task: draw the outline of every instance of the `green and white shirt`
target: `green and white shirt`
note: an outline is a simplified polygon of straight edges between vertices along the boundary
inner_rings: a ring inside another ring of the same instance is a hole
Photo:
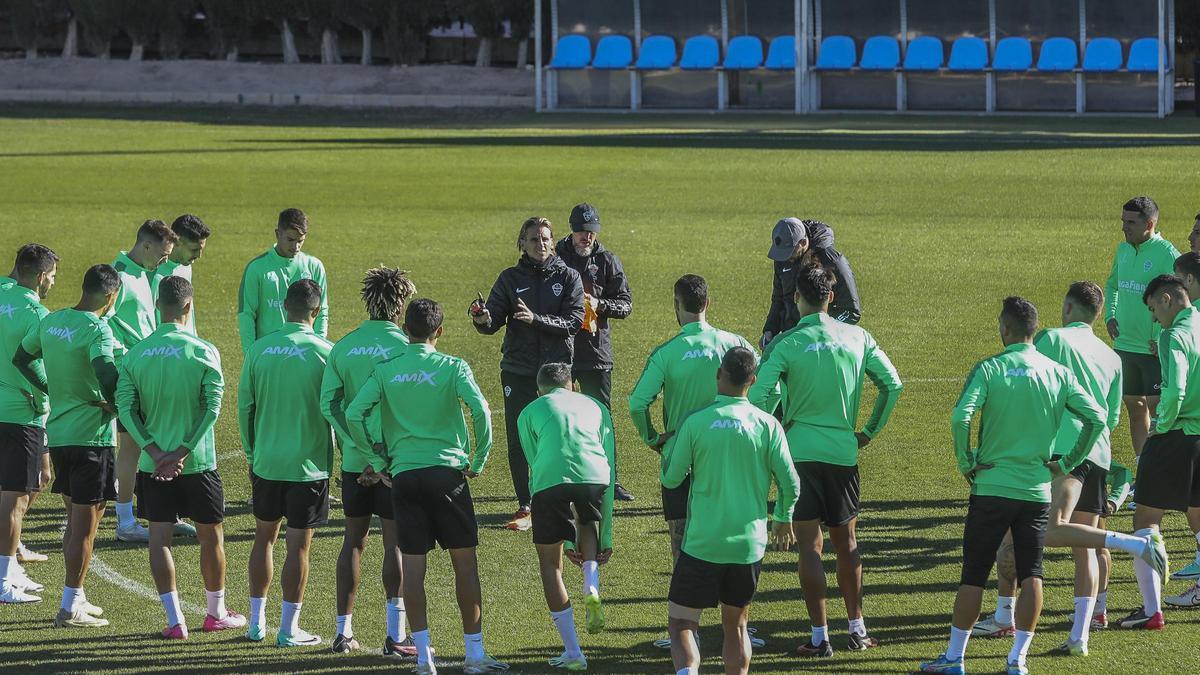
[[[1119,422],[1122,403],[1122,368],[1120,357],[1095,335],[1090,325],[1079,321],[1063,327],[1043,330],[1034,340],[1035,347],[1042,354],[1070,369],[1078,381],[1094,400],[1107,410],[1105,426],[1086,459],[1101,468],[1108,470],[1112,462],[1111,434]],[[1081,421],[1072,415],[1064,415],[1054,442],[1053,454],[1065,455],[1073,448],[1083,428]]]
[[[184,264],[175,262],[168,259],[155,270],[153,284],[154,296],[156,301],[158,296],[158,285],[163,279],[173,276],[182,278],[191,283],[193,270],[191,264]],[[196,303],[193,297],[192,310],[184,327],[190,332],[196,335]],[[156,321],[161,321],[161,317],[156,313]]]
[[[19,425],[44,428],[49,408],[47,396],[40,390],[32,385],[13,364],[14,357],[24,341],[39,334],[41,320],[50,313],[42,304],[37,291],[14,284],[5,288],[0,288],[0,422]],[[41,359],[30,362],[30,368],[44,379],[44,367]]]
[[[1164,433],[1180,428],[1186,435],[1200,435],[1200,346],[1197,342],[1200,337],[1200,310],[1190,306],[1177,314],[1171,326],[1160,335],[1158,348],[1162,372],[1162,384],[1156,418],[1155,433]]]
[[[41,322],[39,331],[23,340],[22,347],[28,354],[42,357],[48,385],[50,412],[46,426],[49,447],[77,446],[112,447],[116,445],[115,417],[94,404],[103,401],[114,402],[111,391],[106,395],[96,374],[96,363],[105,361],[111,364],[114,358],[115,342],[108,322],[94,313],[68,308],[48,314]]]
[[[115,358],[119,361],[125,352],[150,335],[157,326],[157,310],[155,306],[155,295],[157,284],[154,271],[145,269],[132,260],[125,251],[121,251],[112,265],[119,274],[121,283],[114,305],[106,316],[118,347]]]
[[[318,284],[322,294],[320,311],[314,322],[313,331],[321,337],[326,337],[328,329],[328,290],[325,270],[320,260],[303,252],[298,253],[294,258],[283,258],[273,247],[247,263],[239,289],[238,312],[238,327],[244,352],[257,339],[277,330],[286,323],[286,312],[284,302],[288,288],[295,282],[304,279],[310,279]]]
[[[1158,337],[1160,330],[1143,301],[1143,294],[1149,282],[1160,274],[1172,274],[1175,260],[1179,257],[1178,249],[1156,232],[1145,242],[1136,247],[1124,241],[1118,245],[1106,286],[1105,321],[1116,318],[1119,334],[1113,345],[1116,350],[1139,354],[1150,354],[1150,342]]]

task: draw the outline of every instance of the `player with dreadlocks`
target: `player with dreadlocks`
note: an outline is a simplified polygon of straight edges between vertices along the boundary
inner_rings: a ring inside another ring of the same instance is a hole
[[[358,649],[352,626],[352,613],[360,577],[360,562],[370,528],[372,514],[381,519],[384,544],[383,585],[387,593],[387,633],[383,649],[384,656],[416,656],[411,637],[405,636],[401,565],[392,512],[391,488],[384,459],[367,448],[359,448],[352,439],[347,426],[345,406],[353,399],[378,363],[398,356],[406,350],[409,341],[401,329],[406,303],[417,291],[407,271],[381,266],[368,270],[363,280],[361,295],[369,316],[360,326],[337,342],[332,351],[324,373],[321,398],[322,410],[341,442],[343,505],[345,520],[344,540],[337,564],[337,633],[332,646],[333,652],[342,653]],[[378,417],[367,423],[378,430]]]

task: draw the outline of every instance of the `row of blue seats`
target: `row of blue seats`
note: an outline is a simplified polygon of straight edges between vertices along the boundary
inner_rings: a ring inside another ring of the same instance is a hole
[[[574,70],[588,68],[607,70],[634,68],[640,70],[663,70],[678,67],[685,70],[712,70],[718,68],[734,70],[750,70],[764,68],[775,70],[793,70],[795,66],[795,36],[785,35],[771,39],[765,58],[761,39],[754,36],[739,36],[730,40],[722,62],[718,40],[710,35],[693,36],[685,41],[682,54],[678,55],[675,38],[664,35],[653,35],[643,39],[636,62],[633,57],[633,44],[625,35],[611,35],[603,37],[597,44],[593,55],[589,39],[585,35],[571,34],[559,39],[549,67],[560,70]]]

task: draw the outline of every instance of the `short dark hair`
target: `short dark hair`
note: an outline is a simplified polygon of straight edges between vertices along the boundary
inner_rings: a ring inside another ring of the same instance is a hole
[[[120,276],[114,267],[108,264],[98,264],[91,267],[86,271],[83,279],[82,288],[85,295],[110,295],[117,292],[121,286]]]
[[[545,363],[539,369],[537,375],[537,386],[542,389],[547,389],[555,387],[570,388],[572,377],[571,365],[564,363]]]
[[[704,310],[708,300],[708,286],[706,281],[703,277],[693,274],[686,274],[678,279],[674,286],[674,296],[685,311],[695,314]]]
[[[1138,196],[1127,201],[1123,206],[1123,211],[1136,212],[1145,220],[1156,219],[1159,213],[1159,208],[1153,199],[1147,196]]]
[[[303,235],[307,234],[309,226],[308,218],[302,210],[295,208],[289,208],[281,211],[278,217],[278,221],[277,228],[281,230],[286,229],[292,229]]]
[[[179,236],[161,220],[155,219],[145,220],[139,228],[137,234],[137,242],[152,240],[158,243],[174,243],[178,241]]]
[[[416,340],[425,340],[434,335],[443,322],[443,312],[439,304],[432,299],[422,298],[409,303],[406,308],[404,322],[406,331],[410,338]]]
[[[747,384],[755,373],[757,368],[757,360],[753,351],[744,347],[738,346],[729,350],[722,359],[720,369],[729,381],[736,386],[743,386]]]
[[[810,265],[800,270],[796,277],[796,290],[809,306],[818,307],[824,305],[828,300],[836,283],[836,276],[819,265]]]
[[[406,303],[416,292],[416,287],[405,270],[382,266],[368,270],[362,282],[361,297],[372,320],[391,320],[398,315]]]
[[[1179,298],[1188,298],[1186,287],[1182,279],[1175,275],[1165,274],[1161,274],[1150,281],[1143,294],[1143,301],[1147,306],[1151,297],[1164,292]]]
[[[14,266],[19,276],[39,275],[47,272],[55,266],[59,260],[59,256],[51,249],[41,244],[30,243],[18,248]]]
[[[1010,330],[1024,337],[1031,337],[1037,332],[1038,324],[1038,313],[1036,307],[1026,299],[1016,296],[1011,296],[1004,299],[1000,318]]]
[[[199,217],[191,214],[185,214],[176,218],[171,225],[171,229],[182,238],[186,239],[193,242],[197,242],[205,240],[211,236],[211,230]]]
[[[1181,255],[1174,261],[1174,270],[1179,273],[1181,277],[1185,274],[1190,274],[1200,281],[1200,253],[1189,252]]]
[[[1066,297],[1086,309],[1094,316],[1100,313],[1104,305],[1104,292],[1096,283],[1089,281],[1078,281],[1071,284],[1067,292]]]
[[[185,304],[193,299],[193,285],[183,277],[169,276],[160,281],[158,287],[158,300],[165,306],[181,310]]]
[[[310,279],[302,279],[293,283],[288,287],[284,303],[285,310],[298,312],[305,311],[310,312],[317,309],[321,306],[322,292],[320,286],[314,281]]]

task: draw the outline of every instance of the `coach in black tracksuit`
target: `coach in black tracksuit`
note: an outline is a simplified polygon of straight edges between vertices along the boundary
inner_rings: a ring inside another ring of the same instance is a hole
[[[760,344],[764,349],[774,336],[795,326],[800,317],[795,301],[796,274],[805,264],[816,262],[837,276],[828,313],[832,317],[847,324],[857,324],[861,317],[861,306],[854,276],[847,259],[834,246],[834,234],[830,226],[820,221],[785,218],[777,223],[773,231],[773,240],[768,255],[774,262],[774,273],[772,297]]]
[[[531,218],[523,223],[517,244],[523,254],[517,264],[503,271],[498,277],[485,304],[480,310],[477,303],[472,306],[471,316],[477,332],[490,335],[507,326],[502,348],[501,371],[509,463],[519,508],[509,525],[510,529],[528,529],[531,501],[528,464],[520,443],[517,422],[524,407],[537,398],[536,373],[546,363],[572,363],[574,337],[582,324],[584,313],[584,291],[579,274],[554,255],[554,242],[550,221],[543,218]]]

